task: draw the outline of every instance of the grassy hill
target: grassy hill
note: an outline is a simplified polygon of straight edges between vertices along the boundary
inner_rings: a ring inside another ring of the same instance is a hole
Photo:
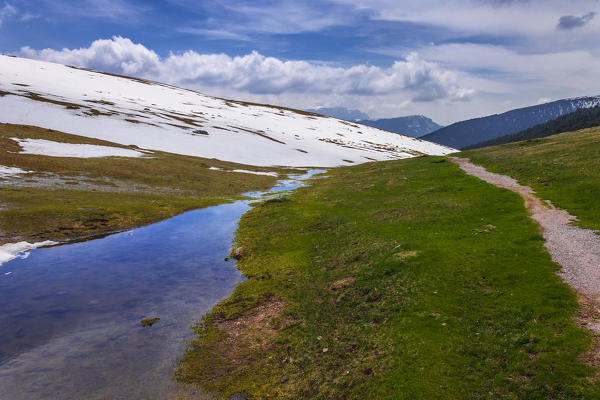
[[[460,155],[471,158],[474,163],[481,165],[494,172],[505,174],[518,179],[520,183],[532,186],[541,198],[551,200],[554,205],[567,210],[579,218],[578,226],[600,230],[600,149],[600,126],[573,132],[564,133],[542,138],[468,151]]]
[[[328,179],[314,181],[311,187],[300,189],[283,201],[263,203],[243,216],[236,237],[239,259],[238,266],[249,279],[238,286],[230,298],[221,303],[195,328],[197,336],[180,365],[177,377],[234,398],[328,399],[517,399],[579,399],[600,397],[595,370],[582,361],[590,343],[590,333],[575,326],[576,296],[554,273],[558,266],[550,260],[537,226],[530,220],[519,195],[490,185],[468,175],[442,157],[421,157],[409,160],[374,163],[331,170]]]
[[[580,109],[572,113],[561,116],[555,119],[514,134],[504,136],[465,147],[465,149],[473,149],[496,145],[516,142],[525,140],[541,138],[560,133],[573,131],[600,126],[600,106],[588,109]]]

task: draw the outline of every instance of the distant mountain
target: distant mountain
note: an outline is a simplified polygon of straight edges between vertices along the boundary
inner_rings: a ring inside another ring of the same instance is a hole
[[[600,96],[593,97],[583,97],[561,100],[539,105],[527,107],[485,117],[459,122],[440,129],[420,138],[430,141],[461,149],[470,145],[494,139],[503,136],[519,132],[534,126],[557,118],[562,115],[574,112],[576,110],[600,106]]]
[[[370,117],[359,110],[353,109],[349,109],[341,107],[324,108],[310,109],[305,110],[305,111],[336,118],[348,121],[352,121],[355,122],[361,120],[366,120]]]
[[[587,109],[583,108],[571,113],[563,115],[555,119],[522,131],[515,134],[508,135],[497,138],[465,147],[465,149],[471,149],[496,145],[509,143],[532,139],[541,138],[560,133],[574,131],[582,129],[600,126],[600,107],[595,107]]]
[[[411,116],[373,120],[363,120],[359,121],[361,124],[397,133],[399,133],[415,137],[420,137],[443,127],[443,126],[436,123],[431,119],[421,115],[414,115]]]

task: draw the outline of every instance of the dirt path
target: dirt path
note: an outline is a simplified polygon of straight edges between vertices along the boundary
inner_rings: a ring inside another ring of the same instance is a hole
[[[485,168],[472,164],[469,159],[454,158],[450,160],[459,165],[466,173],[477,177],[496,186],[508,189],[521,195],[525,200],[525,205],[531,214],[531,218],[541,226],[543,236],[546,240],[545,245],[552,257],[552,260],[562,266],[559,274],[579,295],[585,297],[582,302],[585,308],[594,307],[582,316],[582,320],[588,328],[596,332],[600,332],[600,322],[595,318],[600,302],[600,236],[593,231],[568,224],[576,218],[564,210],[554,208],[550,202],[545,203],[537,197],[531,187],[520,185],[517,181],[510,177],[489,172]]]

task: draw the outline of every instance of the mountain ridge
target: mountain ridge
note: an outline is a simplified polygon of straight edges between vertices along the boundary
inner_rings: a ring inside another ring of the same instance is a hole
[[[494,139],[498,137],[512,134],[556,118],[562,115],[573,112],[578,109],[589,108],[600,106],[600,96],[583,96],[572,98],[562,99],[547,103],[510,110],[504,113],[475,118],[455,123],[423,136],[422,139],[427,140],[457,148],[463,148],[470,145]]]
[[[542,138],[556,134],[600,126],[600,106],[591,108],[579,109],[571,113],[563,115],[557,118],[521,131],[517,133],[503,136],[484,142],[477,143],[466,147],[465,150],[510,143],[527,140]]]
[[[349,109],[342,107],[320,107],[322,108],[306,109],[305,111],[326,116],[342,119],[348,121],[360,123],[360,124],[373,127],[391,132],[402,134],[414,137],[420,137],[432,132],[443,127],[424,115],[412,115],[397,117],[375,119],[371,119],[368,115],[356,109]]]
[[[431,119],[423,115],[411,115],[407,116],[390,118],[386,118],[374,120],[365,120],[357,121],[361,124],[392,132],[399,133],[415,137],[421,137],[434,131],[442,128],[443,126],[436,123]]]

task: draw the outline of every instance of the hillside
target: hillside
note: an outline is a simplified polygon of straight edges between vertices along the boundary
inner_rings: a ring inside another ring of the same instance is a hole
[[[402,117],[371,120],[362,120],[358,123],[392,132],[399,133],[415,137],[421,137],[443,127],[432,120],[422,115],[414,115]]]
[[[494,139],[465,147],[465,149],[472,149],[509,143],[545,137],[560,133],[600,126],[600,107],[585,109],[579,109],[572,113],[563,115],[555,119],[514,134],[504,136]]]
[[[145,80],[118,76],[51,63],[0,55],[0,107],[3,111],[0,122],[37,126],[125,145],[135,145],[141,148],[259,166],[331,166],[410,157],[423,154],[446,154],[452,150],[446,147],[412,138],[354,124],[349,122],[287,108],[214,98],[196,92]]]
[[[455,123],[424,136],[422,139],[461,149],[467,146],[511,134],[516,133],[534,126],[554,119],[562,115],[574,112],[578,109],[589,108],[600,106],[600,96],[584,97],[560,100],[544,104],[517,109],[502,113]]]

